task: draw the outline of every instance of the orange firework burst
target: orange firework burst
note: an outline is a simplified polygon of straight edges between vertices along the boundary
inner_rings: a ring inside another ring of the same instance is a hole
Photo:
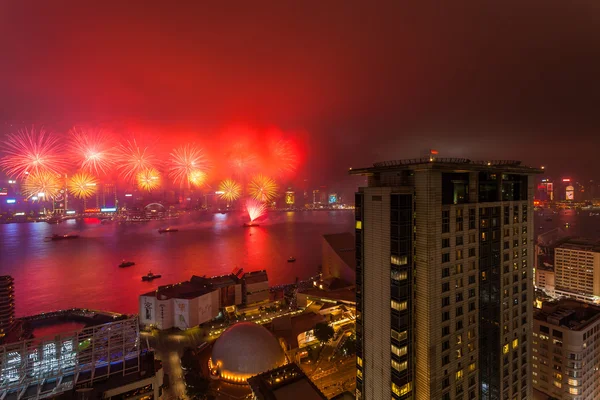
[[[196,187],[201,187],[206,182],[207,174],[204,172],[200,170],[194,170],[189,174],[188,179],[189,184]]]
[[[208,165],[206,158],[202,150],[194,145],[188,144],[177,148],[171,152],[169,162],[169,177],[175,182],[173,183],[182,185],[187,182],[188,187],[191,185],[200,186],[194,181],[199,182],[198,178],[202,178],[199,184],[203,183]]]
[[[115,152],[113,147],[112,138],[106,132],[101,129],[86,130],[81,128],[73,128],[70,132],[72,143],[70,147],[73,154],[79,167],[85,171],[97,174],[106,174],[115,163]]]
[[[68,182],[67,187],[70,193],[77,198],[81,199],[85,199],[91,197],[97,190],[97,186],[98,182],[93,176],[85,172],[78,172],[70,178]]]
[[[147,171],[154,169],[154,163],[157,161],[155,156],[148,147],[139,147],[135,139],[132,141],[127,141],[125,144],[121,144],[118,150],[117,159],[118,166],[117,167],[125,180],[130,180],[137,179],[139,184],[139,175]]]
[[[251,197],[256,200],[264,202],[271,201],[276,197],[278,188],[276,182],[272,179],[263,175],[259,174],[253,178],[250,182],[248,186],[248,190]]]
[[[151,191],[159,187],[161,183],[161,179],[160,174],[155,168],[149,168],[151,169],[144,170],[138,173],[136,177],[137,184],[140,189],[144,190]]]
[[[55,173],[46,171],[39,171],[28,175],[23,183],[22,192],[28,198],[35,197],[54,198],[61,190],[61,186],[60,176]]]
[[[232,179],[226,179],[219,184],[218,191],[221,192],[219,197],[229,202],[237,200],[241,195],[242,189],[241,185]]]
[[[36,131],[33,127],[31,130],[26,129],[19,131],[15,134],[9,134],[4,142],[4,151],[6,155],[0,159],[0,167],[10,176],[14,176],[22,178],[29,174],[34,174],[44,172],[50,172],[56,174],[63,172],[67,165],[67,159],[64,157],[62,144],[57,137],[42,128]]]

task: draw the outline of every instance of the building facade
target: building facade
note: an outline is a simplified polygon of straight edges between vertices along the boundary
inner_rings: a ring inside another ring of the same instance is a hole
[[[8,334],[15,324],[15,315],[14,292],[14,280],[11,276],[5,275],[7,276],[0,276],[0,344],[4,342],[4,337]]]
[[[536,392],[540,392],[548,398],[579,400],[596,399],[600,398],[600,371],[597,366],[600,355],[600,307],[595,306],[569,299],[563,299],[559,301],[544,303],[541,310],[536,312],[533,324],[532,351],[532,385]]]
[[[555,295],[568,297],[583,301],[594,303],[600,303],[600,242],[581,239],[571,239],[556,247],[554,259],[555,265]]]
[[[368,187],[360,188],[355,199],[356,226],[357,358],[357,398],[370,400],[387,398],[398,399],[531,399],[531,387],[527,383],[529,334],[531,327],[533,290],[532,279],[533,257],[533,204],[534,182],[531,175],[542,171],[526,167],[515,161],[475,162],[464,159],[430,159],[402,160],[379,163],[370,168],[349,171],[351,174],[368,176]]]

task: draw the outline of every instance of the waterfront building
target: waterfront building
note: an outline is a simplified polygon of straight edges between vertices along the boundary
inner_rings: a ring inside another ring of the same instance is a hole
[[[49,336],[14,342],[0,346],[0,398],[8,400],[51,398],[63,399],[80,398],[128,398],[133,395],[150,399],[159,399],[163,375],[160,365],[155,363],[153,353],[144,348],[139,335],[139,324],[137,316],[120,318],[116,321],[88,327],[75,332],[67,331],[53,334]]]
[[[253,400],[268,400],[291,399],[316,400],[326,400],[327,398],[314,384],[294,362],[268,371],[266,371],[247,380],[252,390]]]
[[[145,326],[150,326],[160,329],[176,328],[184,330],[215,319],[223,309],[232,310],[239,306],[246,306],[261,302],[268,301],[270,297],[268,278],[266,271],[257,271],[244,274],[239,270],[234,273],[227,275],[212,277],[204,277],[194,276],[188,281],[162,286],[155,290],[139,296],[139,305],[140,325]]]
[[[555,249],[562,244],[572,238],[559,228],[556,228],[545,233],[538,235],[537,241],[535,245],[534,272],[534,283],[536,288],[541,290],[549,296],[554,298],[556,295],[555,290],[556,286],[555,279]]]
[[[322,244],[322,274],[323,278],[335,277],[341,280],[345,283],[354,285],[356,278],[355,238],[353,234],[344,231],[344,233],[330,234],[323,235]]]
[[[535,391],[535,398],[553,398],[565,400],[570,399],[600,399],[600,371],[597,366],[597,361],[600,356],[600,307],[570,299],[563,299],[558,301],[544,303],[541,310],[535,313],[533,324],[532,351],[532,384]]]
[[[277,339],[263,326],[252,322],[238,322],[225,330],[214,344],[209,364],[212,376],[232,383],[247,384],[247,379],[266,371],[274,369],[286,364],[287,360],[284,352]]]
[[[291,190],[287,190],[285,194],[285,204],[289,207],[291,207],[295,205],[295,192]]]
[[[0,276],[0,344],[4,343],[4,339],[13,328],[15,324],[14,280],[11,276],[5,275],[7,276]]]
[[[595,303],[600,303],[600,241],[595,241],[584,239],[579,239],[571,238],[555,248],[555,283],[556,287],[555,291],[556,295],[568,297],[583,301]]]
[[[369,186],[360,188],[355,197],[356,267],[357,399],[490,399],[531,399],[532,389],[528,382],[530,367],[528,347],[532,323],[533,213],[534,175],[542,170],[523,166],[517,161],[498,161],[480,162],[463,159],[440,158],[432,154],[427,158],[376,163],[372,167],[349,171],[354,175],[367,176]]]

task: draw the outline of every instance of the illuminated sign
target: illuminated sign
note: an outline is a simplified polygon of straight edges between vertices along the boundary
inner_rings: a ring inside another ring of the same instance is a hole
[[[117,209],[113,207],[114,208],[101,208],[100,211],[103,212],[116,212],[117,210]]]
[[[329,197],[329,204],[333,204],[337,203],[337,194],[333,193],[335,194],[330,194]]]
[[[26,214],[23,212],[18,212],[13,215],[15,216],[23,216]]]
[[[16,180],[9,180],[8,183],[11,184],[16,184]]]
[[[215,194],[218,195],[222,195],[226,192],[222,191],[216,191]]]
[[[12,204],[16,203],[16,200],[14,199],[7,199],[6,202],[8,204]]]
[[[8,193],[8,189],[4,188],[0,188],[0,196],[6,196]]]
[[[125,194],[125,197],[131,197],[134,195],[130,194]]]
[[[574,200],[574,187],[572,186],[567,186],[566,190],[565,195],[566,200]]]
[[[71,215],[76,214],[76,211],[74,210],[68,210],[67,209],[66,214]]]
[[[85,213],[97,213],[101,211],[99,208],[88,208],[90,209],[85,209]]]
[[[569,178],[564,178],[563,177],[562,182],[571,182],[571,179]]]

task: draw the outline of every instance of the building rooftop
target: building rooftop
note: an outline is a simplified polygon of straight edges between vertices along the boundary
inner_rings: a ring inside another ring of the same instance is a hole
[[[600,241],[596,240],[587,239],[581,238],[569,238],[568,240],[564,241],[557,247],[564,249],[576,250],[596,252],[600,252]]]
[[[143,294],[145,296],[152,296],[165,300],[170,298],[191,299],[206,294],[216,289],[209,285],[195,284],[189,281],[184,281],[177,283],[168,285],[160,286],[154,291]]]
[[[543,169],[529,167],[521,165],[521,161],[513,160],[501,160],[477,161],[464,158],[445,158],[432,156],[422,158],[393,160],[374,163],[372,167],[353,169],[348,170],[351,175],[369,175],[380,172],[398,170],[431,169],[437,169],[459,171],[478,171],[501,172],[508,172],[524,174],[537,173],[542,173]]]
[[[203,285],[211,285],[214,287],[221,287],[234,285],[240,283],[239,278],[233,274],[228,274],[230,275],[225,275],[213,277],[199,276],[193,275],[190,281],[194,284]]]
[[[600,320],[600,307],[586,303],[571,299],[562,299],[557,301],[544,302],[541,310],[536,312],[533,317],[537,320],[542,321],[556,326],[560,326],[575,331],[579,331],[584,329],[591,324]]]
[[[336,290],[331,290],[321,289],[317,287],[313,287],[302,291],[300,293],[308,296],[321,298],[329,300],[338,301],[342,302],[356,304],[356,289],[354,285],[346,287]]]
[[[247,284],[251,284],[264,282],[268,282],[267,272],[264,269],[260,271],[248,272],[244,274],[242,278]]]
[[[346,232],[342,233],[328,234],[322,236],[329,245],[344,262],[347,265],[352,268],[356,268],[355,247],[355,238],[353,234]]]
[[[323,394],[312,382],[294,362],[260,374],[248,379],[248,381],[255,396],[258,400],[277,400],[292,399],[315,400],[321,400],[328,399]]]
[[[325,318],[320,314],[313,312],[305,312],[303,313],[292,317],[290,316],[282,316],[275,319],[271,324],[274,333],[277,337],[282,338],[291,349],[299,348],[298,335],[311,330],[315,327],[317,323],[325,321]]]

